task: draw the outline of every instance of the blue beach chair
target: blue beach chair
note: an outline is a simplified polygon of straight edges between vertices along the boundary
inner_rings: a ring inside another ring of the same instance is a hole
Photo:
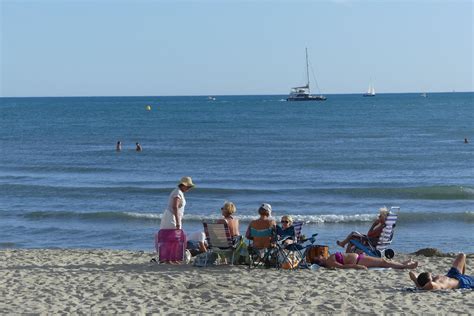
[[[249,229],[249,243],[248,247],[249,261],[249,269],[254,268],[258,266],[263,265],[267,268],[277,266],[277,252],[276,233],[274,228],[258,229],[251,227]]]

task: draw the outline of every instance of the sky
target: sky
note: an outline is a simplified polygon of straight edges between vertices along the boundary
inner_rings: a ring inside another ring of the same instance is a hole
[[[364,93],[372,82],[377,93],[474,91],[473,76],[473,14],[474,0],[393,0],[312,0],[247,1],[227,0],[162,1],[128,0],[0,0],[0,97],[56,96],[162,96],[185,95],[245,95],[288,94],[291,87],[305,84],[305,47],[309,50],[311,82],[318,82],[319,92],[313,84],[312,91],[326,94],[349,93]]]

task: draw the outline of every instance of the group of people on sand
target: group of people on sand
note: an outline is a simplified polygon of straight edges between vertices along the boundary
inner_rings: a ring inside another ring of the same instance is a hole
[[[387,208],[381,208],[377,219],[373,223],[366,235],[355,232],[351,232],[344,240],[335,242],[340,246],[347,249],[343,252],[337,252],[326,258],[322,255],[312,259],[320,266],[335,269],[364,269],[377,267],[399,269],[414,269],[418,267],[418,262],[409,260],[404,262],[398,262],[381,258],[368,256],[363,253],[355,253],[349,240],[356,238],[362,240],[366,238],[374,240],[378,239],[385,225],[385,221],[389,212]],[[295,241],[295,234],[292,217],[288,215],[282,216],[278,225],[272,217],[272,206],[267,203],[262,203],[258,209],[258,218],[250,222],[245,234],[246,238],[253,241],[254,247],[259,248],[264,247],[268,242],[267,237],[253,237],[251,233],[252,228],[258,230],[273,229],[276,233],[278,239],[282,241],[283,247],[290,247]],[[418,288],[426,290],[439,289],[474,288],[474,278],[465,274],[466,256],[460,253],[446,276],[435,275],[425,272],[418,275],[410,271],[410,277]],[[169,196],[168,204],[161,218],[160,229],[182,229],[182,222],[186,204],[185,193],[195,187],[191,177],[183,177]],[[222,218],[218,221],[226,222],[233,238],[240,237],[239,220],[234,216],[237,210],[233,202],[225,202],[221,209]],[[200,232],[195,236],[187,235],[199,252],[207,252],[204,233]]]

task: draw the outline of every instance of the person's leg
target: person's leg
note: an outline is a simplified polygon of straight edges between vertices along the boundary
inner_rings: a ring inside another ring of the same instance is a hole
[[[465,270],[466,256],[464,253],[460,253],[453,262],[452,267],[456,268],[457,270],[463,274],[465,273]]]
[[[388,261],[384,259],[380,258],[372,257],[368,256],[364,256],[364,257],[360,259],[358,264],[363,265],[369,268],[372,267],[381,267],[385,268],[402,269],[413,269],[417,267],[418,266],[418,262],[409,262],[401,263],[393,261]]]
[[[339,246],[343,247],[352,239],[356,238],[360,238],[361,234],[358,232],[354,232],[356,231],[352,232],[342,241],[337,240],[336,242]]]
[[[207,251],[207,248],[204,242],[198,242],[199,250],[202,254],[203,253]]]

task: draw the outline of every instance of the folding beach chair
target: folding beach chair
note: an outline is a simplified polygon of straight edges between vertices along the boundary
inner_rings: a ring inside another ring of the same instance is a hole
[[[203,222],[204,230],[206,238],[208,245],[209,252],[214,252],[220,255],[229,256],[231,257],[230,263],[233,264],[236,262],[236,255],[240,253],[241,243],[242,238],[232,238],[227,222],[221,222],[213,221],[211,222]]]
[[[263,265],[267,268],[274,267],[279,267],[278,262],[278,248],[281,249],[276,242],[276,233],[274,228],[258,229],[251,227],[249,229],[249,243],[248,247],[249,261],[249,269],[254,268],[258,266]]]
[[[278,246],[282,249],[278,251],[278,259],[280,264],[283,269],[289,269],[291,270],[297,268],[303,257],[304,246],[298,243],[301,238],[301,233],[304,222],[300,221],[295,221],[292,225],[294,233],[294,236],[288,236],[277,241]],[[293,243],[289,244],[285,244],[285,241],[289,238],[293,239]]]
[[[302,226],[303,228],[304,222],[302,221],[295,221],[292,226],[294,227],[295,235],[295,242],[297,242],[298,243],[301,238]]]
[[[390,259],[394,257],[394,253],[393,249],[388,248],[392,241],[398,215],[400,207],[391,207],[388,215],[385,221],[385,225],[379,238],[376,242],[372,241],[370,238],[364,237],[362,243],[360,240],[352,239],[351,238],[350,243],[356,247],[356,251],[361,251],[365,253],[370,256],[377,257],[382,257],[382,255]]]
[[[299,267],[302,268],[309,268],[310,265],[311,267],[312,262],[310,262],[310,259],[308,255],[311,251],[312,248],[317,247],[323,247],[319,245],[315,245],[316,239],[318,233],[314,233],[308,238],[306,238],[298,237],[298,242],[290,247],[290,248],[298,253],[298,255],[301,259],[299,263]]]
[[[186,236],[183,230],[179,229],[161,229],[155,236],[155,248],[158,253],[160,262],[183,261],[185,260],[186,240]]]

